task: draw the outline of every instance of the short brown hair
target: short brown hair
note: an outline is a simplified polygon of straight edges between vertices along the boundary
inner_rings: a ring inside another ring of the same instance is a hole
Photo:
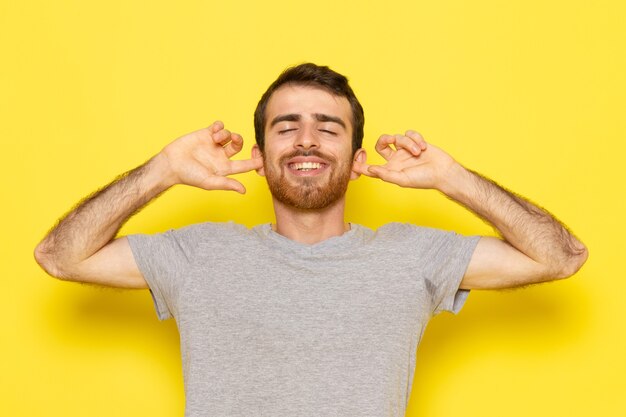
[[[353,154],[361,147],[364,134],[364,114],[363,109],[350,86],[346,77],[332,70],[326,66],[319,66],[312,63],[306,63],[285,69],[280,75],[269,87],[260,99],[254,114],[255,139],[262,152],[264,148],[266,118],[265,111],[269,100],[274,92],[283,85],[290,84],[316,87],[327,91],[335,96],[344,97],[349,101],[352,111],[352,126],[353,130],[352,141],[352,150]]]

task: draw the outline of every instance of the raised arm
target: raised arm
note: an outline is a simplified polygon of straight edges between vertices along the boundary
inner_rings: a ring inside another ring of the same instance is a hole
[[[437,189],[450,198],[466,207],[495,227],[503,239],[484,237],[479,241],[460,287],[466,289],[487,289],[516,287],[571,276],[584,264],[588,255],[586,247],[575,237],[551,214],[520,196],[505,189],[494,182],[462,166],[442,150],[431,144],[427,144],[418,132],[408,131],[403,135],[382,135],[376,145],[376,149],[388,162],[381,166],[371,166],[362,161],[356,161],[353,168],[356,172],[375,177],[404,187]]]
[[[260,167],[263,161],[259,158],[234,161],[230,159],[242,149],[243,143],[242,137],[225,129],[221,122],[216,122],[207,128],[190,133],[175,140],[144,164],[120,176],[113,182],[84,199],[72,210],[61,218],[35,249],[35,259],[46,272],[55,277],[67,280],[93,283],[110,286],[132,288],[146,288],[146,284],[134,260],[126,237],[115,238],[120,228],[130,217],[163,192],[177,184],[186,184],[209,190],[230,190],[245,193],[244,185],[227,175],[246,172]]]

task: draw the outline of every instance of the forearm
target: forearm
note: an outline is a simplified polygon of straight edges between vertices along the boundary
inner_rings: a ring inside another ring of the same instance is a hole
[[[159,154],[144,164],[120,176],[108,185],[84,199],[72,210],[60,219],[35,250],[35,257],[42,267],[52,275],[60,277],[71,275],[72,268],[91,256],[113,239],[121,227],[131,216],[173,184],[168,175],[167,162]]]
[[[479,174],[466,169],[460,165],[456,164],[440,189],[446,195],[469,209],[496,228],[506,242],[539,264],[544,272],[545,277],[557,278],[570,276],[580,268],[587,258],[587,249],[569,230],[547,211],[533,204],[524,198],[509,191]]]

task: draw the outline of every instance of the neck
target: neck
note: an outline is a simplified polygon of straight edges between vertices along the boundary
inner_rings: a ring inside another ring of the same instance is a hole
[[[309,210],[299,209],[285,205],[275,199],[273,200],[276,219],[276,223],[272,226],[274,231],[290,239],[300,243],[309,244],[313,244],[318,243],[332,237],[340,236],[351,228],[348,224],[344,222],[345,196],[330,206],[323,209]]]

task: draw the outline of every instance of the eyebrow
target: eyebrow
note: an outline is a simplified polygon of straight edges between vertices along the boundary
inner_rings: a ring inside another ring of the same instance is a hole
[[[283,114],[285,115],[280,115],[274,118],[271,122],[270,127],[274,126],[278,123],[285,121],[299,121],[302,117],[298,114]]]
[[[312,116],[314,116],[317,121],[322,122],[331,122],[336,123],[346,129],[346,125],[343,120],[338,117],[320,113],[316,113]],[[278,123],[285,121],[291,121],[296,122],[301,120],[301,114],[284,114],[276,117],[271,121],[270,126],[271,127],[275,126]]]
[[[329,115],[316,113],[314,115],[317,121],[322,122],[333,122],[338,124],[341,126],[346,130],[346,126],[344,122],[338,117],[333,116]]]

